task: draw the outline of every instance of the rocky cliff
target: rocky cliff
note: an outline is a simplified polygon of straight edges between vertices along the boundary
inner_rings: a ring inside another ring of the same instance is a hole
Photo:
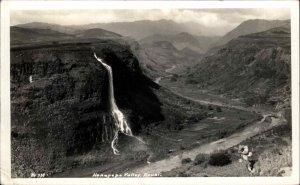
[[[139,63],[127,46],[111,41],[103,41],[98,43],[49,45],[41,47],[15,47],[11,49],[11,117],[12,139],[12,162],[13,176],[28,177],[31,172],[55,172],[67,165],[66,157],[90,151],[96,145],[101,147],[101,143],[109,142],[112,136],[110,131],[112,120],[108,110],[108,79],[107,72],[93,56],[93,51],[113,68],[116,103],[127,117],[130,125],[135,134],[140,127],[149,123],[163,119],[160,108],[161,104],[152,91],[160,87],[143,75],[139,67]]]

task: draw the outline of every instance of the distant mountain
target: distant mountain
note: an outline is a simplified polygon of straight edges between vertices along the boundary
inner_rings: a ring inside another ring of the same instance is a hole
[[[29,44],[36,43],[62,41],[73,40],[71,41],[82,39],[114,39],[119,38],[122,36],[120,35],[112,32],[97,28],[93,29],[78,31],[77,32],[79,33],[75,34],[76,33],[70,34],[62,33],[51,29],[31,28],[23,28],[15,26],[11,26],[11,43],[12,45],[19,44]]]
[[[158,42],[167,41],[171,43],[179,50],[184,49],[182,48],[188,47],[200,53],[204,53],[204,49],[198,41],[196,37],[190,34],[185,32],[180,32],[182,33],[169,35],[163,34],[155,34],[142,39],[139,42],[142,44],[152,44],[156,42]]]
[[[248,34],[260,32],[268,30],[272,28],[283,26],[290,23],[290,20],[267,20],[259,19],[255,19],[253,20],[248,20],[242,23],[231,31],[229,32],[217,41],[214,45],[215,46],[219,46],[225,44],[232,39],[236,38],[242,35],[246,35]]]
[[[125,36],[130,36],[136,39],[140,39],[153,34],[174,34],[179,33],[185,30],[184,26],[173,21],[169,20],[160,20],[156,21],[144,20],[139,20],[141,21],[127,22],[103,23],[100,23],[85,25],[85,27],[98,28],[102,28],[107,30],[112,31]]]
[[[37,42],[52,41],[56,41],[70,39],[74,38],[74,36],[69,34],[62,33],[57,31],[54,31],[50,29],[28,28],[24,28],[13,26],[10,28],[11,44],[20,44]]]
[[[193,57],[197,57],[201,54],[192,49],[188,47],[186,47],[182,49],[181,52],[182,53],[183,53],[188,56]]]
[[[289,96],[290,92],[291,50],[290,27],[288,24],[284,26],[275,28],[262,32],[245,35],[233,39],[219,49],[212,55],[204,57],[185,77],[186,83],[196,85],[202,89],[207,89],[231,96],[232,97],[244,97],[245,102],[251,105],[257,103],[272,103],[280,101]]]
[[[71,34],[75,34],[77,32],[83,30],[76,27],[76,28],[73,26],[67,26],[56,24],[52,24],[40,22],[30,22],[32,23],[20,24],[15,26],[23,28],[38,29],[49,29],[63,33]]]
[[[204,50],[206,52],[213,47],[216,42],[222,37],[218,36],[207,36],[195,35],[193,36],[197,39],[201,46]]]
[[[220,38],[219,37],[213,36],[214,37],[203,36],[193,35],[189,33],[185,32],[180,32],[182,33],[170,35],[162,34],[154,34],[145,38],[141,39],[139,42],[143,44],[148,44],[160,41],[167,41],[172,43],[177,49],[181,50],[187,47],[199,53],[205,53],[211,47],[212,43],[216,42],[216,40]]]
[[[108,31],[103,29],[97,28],[92,29],[86,30],[76,34],[76,37],[83,38],[101,38],[101,39],[105,38],[109,39],[110,38],[115,38],[122,37],[122,36],[113,32]]]
[[[173,68],[172,73],[179,73],[183,72],[186,68],[194,65],[202,59],[202,55],[191,49],[186,47],[182,50],[178,50],[171,42],[167,41],[159,41],[157,42],[140,44],[136,42],[135,45],[132,45],[132,49],[135,54],[140,62],[142,68],[147,74],[149,76],[153,79],[160,76],[165,76],[171,73],[169,69]]]
[[[155,34],[164,34],[168,35],[173,34],[178,34],[182,32],[187,32],[194,35],[202,35],[202,33],[209,33],[208,29],[198,24],[193,22],[183,23],[177,23],[171,20],[160,19],[162,20],[157,20],[153,21],[149,20],[142,20],[130,22],[123,22],[101,23],[95,23],[83,25],[65,25],[51,24],[38,22],[34,22],[25,24],[21,24],[17,25],[18,27],[29,28],[50,29],[64,33],[75,34],[83,30],[91,29],[95,28],[99,28],[114,32],[123,36],[129,36],[135,39],[139,40],[148,36]]]
[[[164,72],[164,70],[159,63],[159,61],[155,61],[152,56],[150,56],[145,48],[138,43],[138,42],[131,38],[123,38],[124,40],[126,39],[126,43],[129,45],[132,52],[137,58],[140,64],[142,71],[149,77],[154,80],[155,78],[159,76],[163,76]]]
[[[150,55],[158,61],[159,61],[159,64],[164,66],[166,67],[170,67],[175,64],[179,62],[177,60],[184,57],[176,47],[171,43],[167,41],[158,41],[160,42],[155,42],[151,44],[147,44],[143,45],[146,49],[148,54]]]

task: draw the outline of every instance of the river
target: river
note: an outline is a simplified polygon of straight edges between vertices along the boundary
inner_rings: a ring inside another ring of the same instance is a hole
[[[167,75],[165,76],[158,77],[154,80],[155,82],[155,83],[159,84],[159,83],[163,78],[168,77],[171,75]],[[176,67],[176,65],[174,65],[171,67],[166,69],[165,72],[168,73],[172,72]]]

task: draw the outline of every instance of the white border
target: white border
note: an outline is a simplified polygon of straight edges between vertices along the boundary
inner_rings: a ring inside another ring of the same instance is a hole
[[[120,184],[202,184],[210,184],[262,184],[266,185],[270,184],[286,184],[290,185],[299,183],[299,2],[297,1],[205,1],[112,1],[28,1],[15,1],[11,2],[3,1],[1,3],[1,94],[1,180],[0,184],[71,184],[111,184],[115,185]],[[292,114],[293,130],[292,134],[293,160],[293,172],[291,177],[220,177],[202,178],[198,177],[178,178],[120,178],[116,179],[98,178],[61,178],[29,179],[15,178],[11,179],[10,148],[10,53],[9,30],[10,22],[9,14],[10,10],[39,9],[135,9],[177,9],[192,8],[196,9],[201,8],[290,8],[291,12],[291,23],[292,27],[291,31],[292,49]]]

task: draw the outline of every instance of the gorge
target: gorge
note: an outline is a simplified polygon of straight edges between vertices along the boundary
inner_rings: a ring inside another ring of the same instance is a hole
[[[49,177],[90,177],[94,173],[105,174],[131,172],[136,169],[141,172],[159,172],[163,176],[224,176],[233,174],[232,169],[241,173],[237,176],[251,176],[238,162],[234,147],[242,142],[246,142],[259,154],[280,146],[288,151],[291,147],[290,142],[290,112],[291,76],[290,29],[287,25],[261,32],[236,37],[227,43],[204,54],[185,48],[178,49],[169,41],[160,40],[143,46],[139,42],[100,28],[75,31],[68,34],[41,28],[11,27],[10,71],[11,75],[11,159],[13,177],[30,177],[31,172],[40,173],[47,172]],[[221,149],[231,157],[232,163],[227,166],[230,170],[223,172],[225,168],[208,165],[209,157]],[[208,166],[194,165],[197,155],[207,155],[204,163]],[[275,129],[276,134],[269,136]],[[288,156],[288,153],[276,157]],[[291,165],[285,163],[280,166]]]

